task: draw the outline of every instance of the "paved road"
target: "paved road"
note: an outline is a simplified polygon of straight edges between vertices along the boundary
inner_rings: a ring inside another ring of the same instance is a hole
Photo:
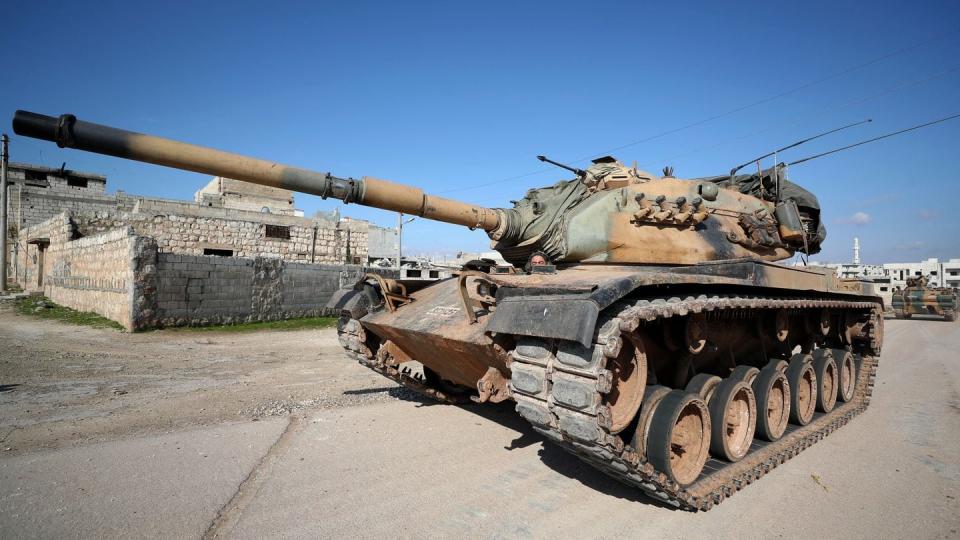
[[[871,406],[865,414],[708,513],[693,514],[668,509],[603,476],[548,444],[517,419],[509,406],[462,408],[396,400],[309,411],[300,416],[256,422],[233,423],[57,450],[42,450],[0,459],[0,527],[5,537],[176,536],[248,538],[381,537],[506,537],[807,538],[952,538],[960,527],[960,325],[921,320],[887,321],[886,345]]]

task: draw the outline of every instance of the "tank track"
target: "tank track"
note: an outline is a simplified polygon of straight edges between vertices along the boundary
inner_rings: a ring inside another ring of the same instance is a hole
[[[592,347],[588,348],[569,342],[560,342],[555,349],[547,340],[522,339],[513,352],[511,388],[519,412],[541,434],[611,477],[639,488],[655,498],[684,510],[705,512],[842,426],[866,409],[873,389],[882,334],[882,314],[875,303],[817,299],[793,299],[729,296],[696,297],[642,300],[633,304],[619,303],[607,309],[598,322]],[[678,485],[608,430],[610,424],[609,411],[603,403],[604,394],[611,389],[611,374],[606,368],[607,359],[616,357],[623,343],[621,334],[633,332],[642,322],[699,312],[764,310],[771,309],[803,310],[816,308],[870,310],[870,319],[860,336],[865,355],[857,355],[858,378],[854,398],[826,414],[820,413],[805,427],[790,425],[781,439],[771,443],[754,440],[749,452],[740,462],[732,463],[710,458],[699,478],[687,487]]]
[[[364,366],[425,397],[442,403],[455,404],[462,403],[466,401],[461,395],[450,395],[431,385],[419,374],[415,374],[405,369],[400,369],[396,366],[390,365],[384,355],[375,353],[375,347],[372,348],[366,332],[359,320],[344,315],[338,322],[338,339],[348,356],[354,359]]]

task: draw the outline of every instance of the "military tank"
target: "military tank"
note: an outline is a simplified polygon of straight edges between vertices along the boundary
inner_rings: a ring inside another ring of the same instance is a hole
[[[956,320],[956,313],[958,305],[958,290],[947,287],[930,287],[926,276],[907,278],[906,288],[893,292],[891,306],[897,319],[908,319],[915,315],[931,315],[943,317],[946,321],[951,322]]]
[[[564,166],[573,177],[530,191],[508,208],[486,208],[427,194],[418,188],[375,178],[345,178],[81,121],[70,115],[52,117],[17,110],[13,122],[15,132],[68,147],[313,194],[486,231],[494,247],[512,267],[482,260],[468,263],[452,278],[424,286],[368,274],[332,298],[330,305],[341,313],[338,333],[347,356],[397,382],[442,402],[494,403],[513,400],[516,412],[549,440],[605,473],[682,509],[706,511],[840,427],[868,407],[882,343],[882,300],[865,293],[859,282],[839,280],[829,269],[776,265],[798,252],[815,254],[825,237],[816,197],[786,179],[783,165],[753,174],[679,180],[667,169],[660,177],[604,156],[585,170]]]

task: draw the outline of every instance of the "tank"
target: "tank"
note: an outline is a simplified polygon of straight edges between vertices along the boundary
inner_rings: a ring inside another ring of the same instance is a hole
[[[661,177],[626,165],[611,157],[596,159],[586,171],[564,166],[572,177],[529,191],[507,208],[487,208],[427,194],[415,187],[369,177],[345,178],[77,120],[72,114],[52,117],[17,110],[13,123],[15,132],[68,147],[302,192],[483,230],[510,267],[483,260],[469,262],[451,278],[427,285],[393,280],[371,273],[334,295],[329,305],[341,313],[337,333],[347,356],[393,380],[440,402],[471,404],[512,402],[514,410],[543,436],[604,473],[681,509],[706,511],[862,413],[869,403],[882,342],[882,300],[865,292],[860,282],[839,280],[830,269],[778,264],[798,253],[816,253],[825,236],[816,197],[787,179],[783,165],[750,175],[679,179],[666,169]]]
[[[946,320],[951,322],[956,320],[956,314],[958,303],[958,293],[957,289],[946,287],[930,287],[926,276],[908,278],[904,289],[900,289],[893,292],[891,305],[897,319],[908,319],[915,315],[930,315],[939,316]]]

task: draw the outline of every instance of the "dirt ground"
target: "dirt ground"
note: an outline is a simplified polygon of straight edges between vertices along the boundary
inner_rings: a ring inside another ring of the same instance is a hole
[[[850,423],[708,513],[677,512],[598,472],[544,440],[505,403],[494,406],[444,406],[422,400],[343,356],[333,330],[230,332],[163,331],[132,334],[21,317],[0,303],[0,528],[3,537],[30,538],[272,538],[389,537],[476,538],[636,537],[641,538],[958,538],[960,521],[960,324],[921,319],[887,321],[884,349],[871,408]]]
[[[108,329],[94,329],[16,315],[9,303],[0,305],[0,450],[7,456],[39,449],[52,449],[197,426],[283,415],[295,411],[332,408],[416,397],[385,378],[344,359],[334,330],[230,332],[169,330],[130,334]]]

